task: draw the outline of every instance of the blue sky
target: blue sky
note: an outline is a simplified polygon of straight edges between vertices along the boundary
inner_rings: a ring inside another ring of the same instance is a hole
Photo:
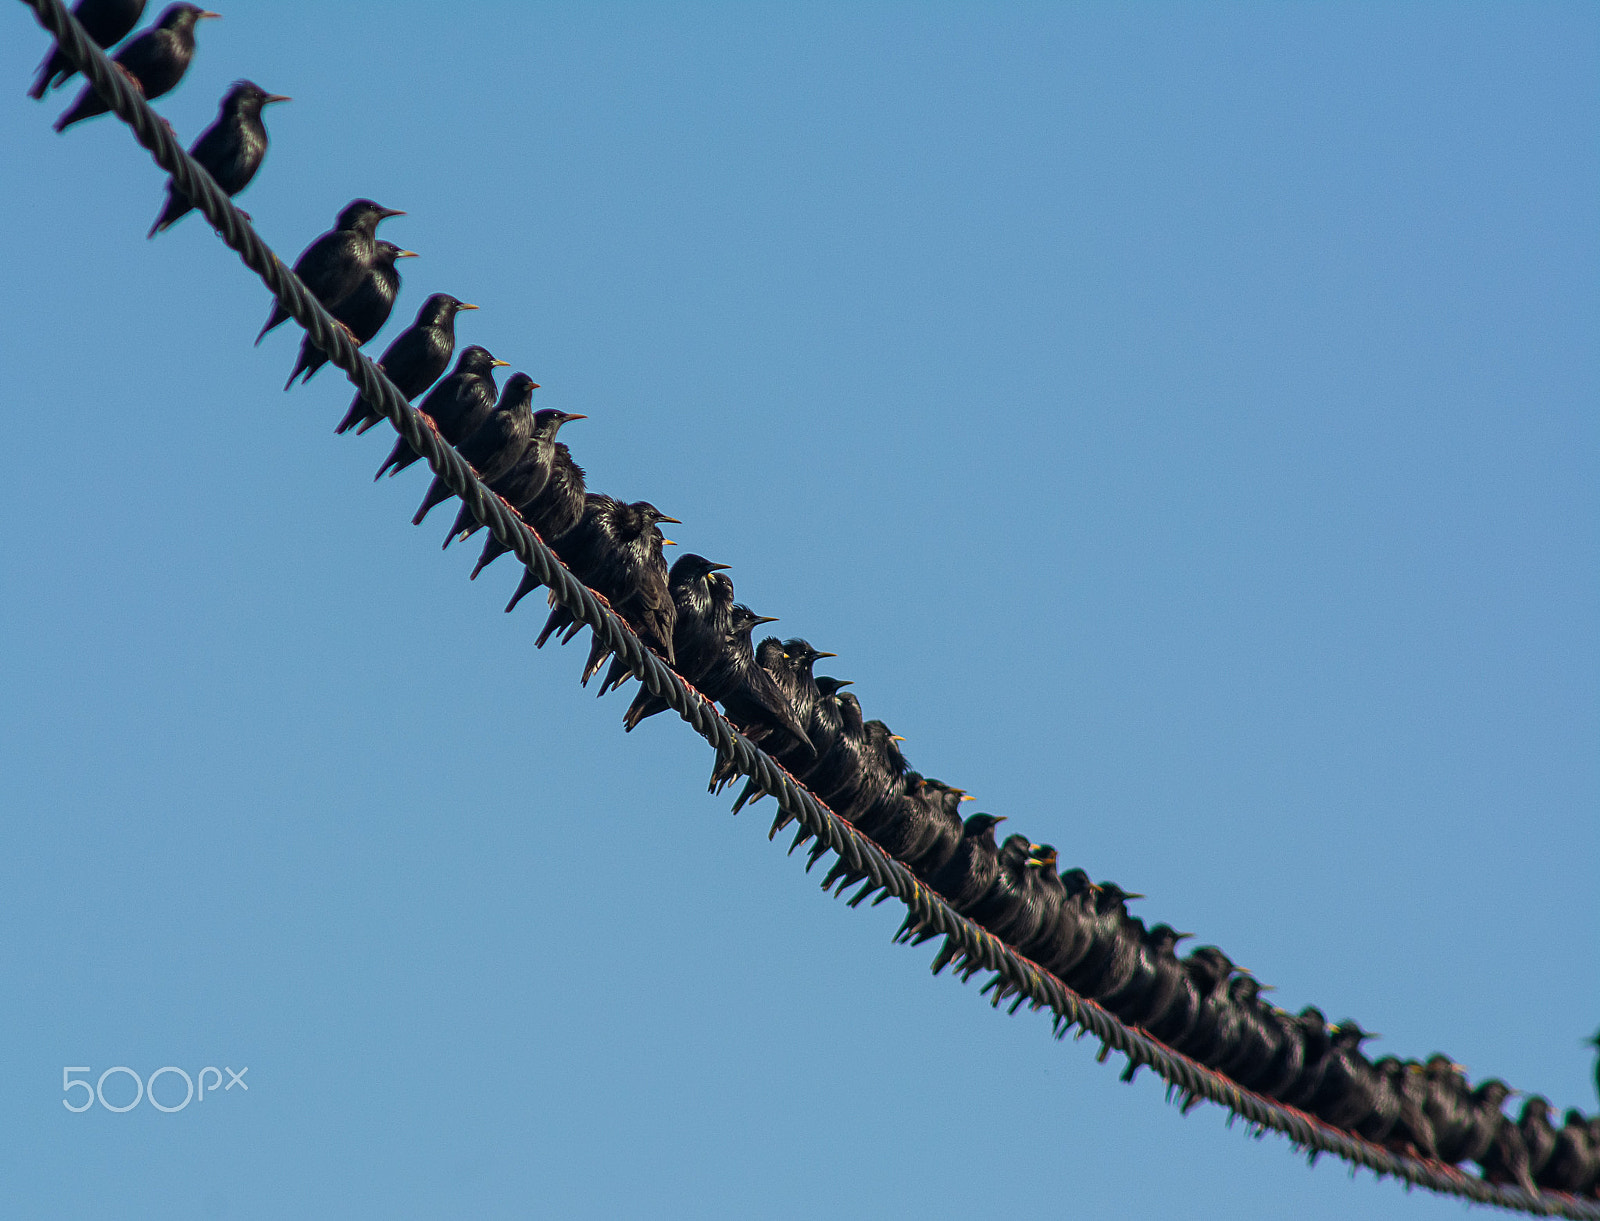
[[[275,5],[225,5],[184,84],[157,107],[191,140],[238,76],[296,99],[267,113],[274,146],[242,205],[290,260],[357,194],[408,210],[385,234],[418,253],[382,347],[434,290],[479,303],[459,329],[543,383],[537,403],[589,415],[565,434],[597,489],[662,505],[683,545],[729,564],[741,598],[825,650],[924,771],[961,785],[1072,863],[1149,895],[1140,913],[1194,931],[1303,1003],[1383,1031],[1378,1053],[1451,1055],[1567,1105],[1596,1106],[1587,1037],[1600,1022],[1600,630],[1600,343],[1600,16],[1591,5]],[[624,702],[578,689],[582,647],[533,651],[537,607],[499,613],[516,575],[505,562],[469,585],[474,548],[439,553],[445,522],[408,526],[425,474],[371,484],[388,437],[334,437],[350,388],[330,372],[286,396],[292,327],[253,347],[269,298],[196,216],[149,242],[163,179],[119,123],[103,117],[59,136],[24,90],[48,43],[19,4],[4,20],[1,223],[9,238],[0,348],[10,458],[4,487],[0,868],[0,1191],[19,1217],[982,1216],[1447,1217],[1460,1208],[1244,1137],[1211,1108],[1180,1118],[1148,1076],[1131,1088],[1038,1016],[1005,1017],[889,939],[899,916],[838,905],[765,837],[771,803],[735,819],[704,790],[710,751],[668,717],[623,735]],[[173,1114],[63,1110],[61,1068],[230,1065],[250,1084]]]

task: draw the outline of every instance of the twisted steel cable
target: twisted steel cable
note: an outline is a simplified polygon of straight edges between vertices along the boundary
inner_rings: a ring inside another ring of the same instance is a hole
[[[1436,1192],[1520,1212],[1600,1221],[1600,1201],[1494,1183],[1444,1164],[1404,1156],[1242,1087],[1224,1075],[1176,1051],[1076,992],[951,907],[906,867],[830,809],[727,721],[716,708],[654,654],[600,596],[577,580],[545,543],[472,469],[409,402],[256,233],[249,220],[179,143],[173,131],[58,0],[24,0],[77,68],[251,270],[256,272],[294,319],[470,509],[478,520],[628,665],[648,690],[664,700],[742,774],[755,780],[787,814],[866,879],[864,892],[879,889],[903,902],[923,928],[943,936],[965,958],[965,973],[986,968],[1004,982],[994,1003],[1009,995],[1056,1014],[1058,1034],[1075,1025],[1102,1041],[1102,1058],[1113,1051],[1128,1057],[1129,1067],[1148,1066],[1170,1084],[1168,1092],[1215,1102],[1262,1130],[1277,1130],[1315,1158],[1322,1152]]]

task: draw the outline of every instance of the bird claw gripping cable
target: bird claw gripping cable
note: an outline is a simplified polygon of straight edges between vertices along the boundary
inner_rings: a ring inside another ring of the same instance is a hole
[[[964,978],[988,970],[995,1008],[1014,995],[1013,1012],[1023,1004],[1052,1011],[1058,1038],[1074,1027],[1101,1040],[1100,1060],[1114,1052],[1127,1057],[1126,1078],[1147,1065],[1168,1083],[1168,1096],[1187,1108],[1204,1099],[1225,1107],[1259,1135],[1269,1129],[1283,1133],[1314,1162],[1322,1152],[1429,1190],[1515,1211],[1600,1221],[1600,1202],[1488,1181],[1441,1163],[1405,1156],[1242,1087],[1228,1077],[1175,1050],[1077,993],[954,908],[849,822],[830,810],[657,657],[600,597],[577,580],[539,536],[476,477],[468,463],[448,445],[254,231],[249,221],[178,142],[174,133],[57,0],[23,0],[57,39],[66,59],[76,66],[174,181],[327,355],[493,535],[640,679],[712,745],[718,757],[776,799],[784,815],[839,858],[866,888],[905,903],[908,923],[947,940],[941,957],[955,962]]]

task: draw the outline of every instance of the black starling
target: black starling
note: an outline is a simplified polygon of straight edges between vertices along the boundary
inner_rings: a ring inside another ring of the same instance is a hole
[[[1481,1083],[1474,1089],[1469,1089],[1464,1075],[1459,1066],[1451,1066],[1455,1071],[1463,1098],[1465,1117],[1460,1132],[1447,1134],[1436,1115],[1434,1119],[1440,1158],[1449,1164],[1464,1162],[1482,1163],[1491,1154],[1502,1126],[1508,1122],[1501,1109],[1513,1092],[1503,1081],[1492,1078]]]
[[[1259,992],[1269,989],[1249,974],[1241,974],[1229,982],[1228,1001],[1208,1063],[1223,1074],[1232,1077],[1243,1068],[1268,1061],[1277,1047],[1266,1045],[1272,1034],[1271,1026],[1265,1020],[1267,1005],[1259,999]]]
[[[816,651],[806,640],[796,638],[781,642],[769,637],[757,651],[757,661],[773,678],[799,724],[804,728],[813,717],[821,693],[813,674],[815,660],[835,657],[836,654]],[[797,774],[815,758],[815,749],[808,736],[804,743],[787,735],[775,735],[762,742],[763,749],[791,774]],[[746,803],[766,794],[752,777],[733,806],[733,812],[738,813]]]
[[[994,838],[995,828],[1005,817],[979,813],[968,817],[962,825],[961,837],[954,851],[941,867],[931,872],[926,880],[931,889],[943,896],[956,911],[964,913],[986,895],[994,884],[999,868],[998,857],[999,851]],[[919,944],[938,935],[921,924],[913,913],[907,916],[894,937],[895,941]]]
[[[529,443],[511,469],[489,484],[489,488],[514,509],[536,498],[548,482],[555,456],[556,436],[563,424],[588,417],[578,414],[571,414],[552,409],[544,409],[533,414],[533,429]],[[465,539],[482,527],[468,507],[463,505],[444,545],[456,539]]]
[[[1196,1059],[1203,1059],[1204,1051],[1214,1042],[1221,1008],[1226,1002],[1227,984],[1235,969],[1232,963],[1220,949],[1214,946],[1202,946],[1194,950],[1183,959],[1186,974],[1194,986],[1196,994],[1194,1012],[1188,1017],[1187,1026],[1181,1033],[1171,1033],[1168,1019],[1152,1019],[1151,1032],[1176,1049]]]
[[[996,933],[1025,956],[1032,957],[1051,939],[1061,906],[1067,898],[1064,884],[1056,870],[1059,855],[1053,845],[1036,845],[1028,860],[1023,906],[1013,919],[1000,926]],[[1004,995],[1003,991],[996,996],[997,1001]]]
[[[1538,1095],[1532,1095],[1525,1100],[1517,1124],[1527,1150],[1529,1174],[1537,1181],[1554,1152],[1557,1141],[1556,1131],[1550,1120],[1551,1109],[1548,1099]]]
[[[1521,1128],[1497,1109],[1493,1115],[1484,1117],[1494,1130],[1491,1145],[1478,1161],[1485,1178],[1494,1183],[1514,1183],[1532,1195],[1538,1189],[1529,1170],[1529,1151]]]
[[[929,817],[922,838],[898,856],[925,882],[941,869],[953,855],[960,842],[964,828],[959,809],[960,803],[972,799],[970,795],[939,780],[928,778],[925,783],[930,801]]]
[[[680,675],[693,686],[697,686],[724,646],[733,621],[734,590],[731,580],[722,574],[728,566],[711,562],[699,554],[689,553],[678,558],[669,572],[669,587],[676,609],[674,632],[674,665]],[[642,689],[624,715],[624,728],[630,732],[644,719],[668,708],[666,702]]]
[[[109,48],[130,33],[143,13],[146,0],[81,0],[71,11],[93,42],[102,48]],[[42,99],[46,91],[60,86],[78,72],[57,44],[46,58],[29,93],[33,99]]]
[[[998,852],[996,876],[988,892],[962,914],[994,933],[996,926],[1009,922],[1023,906],[1028,885],[1028,861],[1039,847],[1022,834],[1014,834],[1007,837]]]
[[[1371,1115],[1376,1103],[1377,1075],[1372,1065],[1361,1052],[1360,1044],[1374,1035],[1363,1031],[1354,1020],[1346,1020],[1331,1030],[1331,1050],[1321,1086],[1306,1108],[1332,1126],[1353,1130]]]
[[[1272,1096],[1287,1105],[1304,1110],[1319,1090],[1333,1053],[1332,1030],[1320,1010],[1313,1006],[1305,1006],[1296,1019],[1302,1046],[1301,1068],[1294,1078],[1271,1091]]]
[[[741,674],[739,683],[723,699],[724,708],[729,718],[753,743],[763,743],[776,732],[785,733],[811,751],[810,743],[790,698],[768,669],[759,664],[762,650],[758,650],[749,667]],[[781,656],[782,646],[774,637],[761,643],[770,658],[776,653]]]
[[[287,96],[267,93],[251,81],[238,81],[223,99],[218,119],[202,133],[189,152],[207,170],[220,188],[230,197],[238,194],[252,181],[265,156],[269,139],[260,112],[265,105],[289,101]],[[165,208],[149,230],[148,238],[168,228],[193,208],[194,204],[170,181]]]
[[[586,503],[585,472],[571,457],[568,446],[558,441],[555,445],[550,474],[543,490],[530,502],[514,506],[525,522],[548,543],[554,543],[581,521]],[[509,549],[492,536],[485,543],[483,551],[470,576],[474,580],[483,569]],[[524,581],[533,581],[531,588],[538,584],[525,569]]]
[[[886,854],[910,866],[937,831],[933,822],[942,806],[942,795],[920,774],[911,771],[904,778],[900,791],[874,809],[870,829],[865,821],[857,824],[858,829],[871,837]],[[824,890],[837,882],[840,893],[869,876],[866,872],[854,869],[844,859],[838,860],[822,883]],[[852,906],[859,904],[873,888],[869,887],[852,899]]]
[[[406,213],[385,208],[365,198],[351,201],[339,215],[335,228],[318,237],[299,257],[293,271],[311,293],[325,308],[331,310],[360,287],[376,254],[375,229],[382,220]],[[289,319],[290,315],[280,302],[275,301],[273,312],[257,337],[257,344],[273,329]]]
[[[471,345],[462,352],[452,373],[436,386],[421,403],[419,409],[431,422],[439,435],[451,445],[458,445],[480,427],[494,410],[497,394],[493,369],[507,366],[508,362],[497,359],[481,346]],[[374,476],[375,481],[387,472],[395,475],[421,458],[402,436]]]
[[[660,550],[667,543],[659,529],[659,522],[677,523],[648,502],[623,503],[601,494],[589,494],[583,519],[559,540],[556,552],[579,580],[603,596],[653,650],[671,662],[674,609],[668,587],[668,573]],[[540,648],[556,631],[579,626],[569,608],[556,603],[535,644]],[[530,587],[526,579],[506,608],[509,613]],[[591,655],[591,666],[585,669],[586,676],[604,658]]]
[[[955,910],[962,913],[984,896],[993,884],[998,865],[998,848],[994,838],[995,828],[1005,817],[984,813],[968,816],[963,825],[962,836],[955,851],[946,863],[927,879],[930,887],[945,898]]]
[[[1067,983],[1082,995],[1109,1004],[1110,999],[1131,983],[1138,969],[1147,931],[1142,921],[1126,912],[1124,903],[1139,896],[1119,894],[1113,898],[1106,894],[1106,884],[1095,898],[1094,916],[1089,923],[1096,939],[1082,963],[1068,972]]]
[[[1178,944],[1193,934],[1181,933],[1164,923],[1155,926],[1144,933],[1137,948],[1133,973],[1121,989],[1101,998],[1102,1003],[1126,1022],[1137,1025],[1148,1015],[1165,1010],[1177,988],[1182,966],[1175,952]]]
[[[1405,1142],[1410,1133],[1403,1130],[1402,1113],[1405,1105],[1401,1090],[1406,1067],[1397,1057],[1382,1057],[1368,1067],[1368,1087],[1372,1096],[1371,1109],[1367,1117],[1353,1125],[1354,1132],[1370,1141],[1392,1147]]]
[[[396,266],[397,259],[416,257],[415,252],[405,250],[392,243],[380,240],[375,243],[374,255],[362,281],[355,291],[328,310],[359,347],[371,340],[387,322],[400,288],[401,277]],[[297,363],[283,389],[287,390],[303,372],[306,383],[329,361],[328,355],[307,336],[303,338]]]
[[[1564,1126],[1557,1132],[1552,1154],[1535,1178],[1538,1185],[1544,1188],[1578,1195],[1587,1189],[1593,1176],[1600,1168],[1600,1150],[1593,1149],[1589,1135],[1589,1125],[1581,1111],[1569,1108],[1564,1117]]]
[[[471,466],[482,482],[490,482],[500,477],[515,463],[529,443],[533,427],[532,399],[534,390],[539,387],[524,373],[516,373],[508,380],[493,411],[472,434],[455,445],[457,451]],[[413,525],[419,525],[433,507],[457,495],[436,475],[413,519]]]
[[[603,591],[615,612],[629,624],[649,648],[670,664],[676,660],[674,643],[676,608],[669,586],[669,571],[663,556],[663,547],[676,544],[663,536],[657,522],[677,523],[678,519],[668,517],[643,501],[633,506],[648,522],[636,543],[626,544],[621,548],[622,572],[610,590]],[[598,634],[592,634],[590,653],[580,680],[585,686],[612,651]],[[603,682],[599,694],[604,695],[609,688]],[[625,666],[617,681],[627,673]]]
[[[1305,1015],[1295,1015],[1279,1008],[1268,1006],[1262,1020],[1271,1030],[1270,1041],[1274,1048],[1268,1060],[1241,1070],[1238,1079],[1240,1084],[1267,1096],[1276,1097],[1299,1077],[1303,1068],[1306,1049]]]
[[[179,3],[166,9],[157,24],[132,40],[114,57],[114,61],[138,87],[147,101],[152,101],[176,87],[188,69],[195,51],[195,25],[198,20],[221,16],[188,3]],[[59,132],[76,123],[109,111],[110,107],[90,85],[85,89],[71,109],[56,120],[55,130]]]
[[[1093,947],[1095,920],[1094,905],[1099,889],[1080,867],[1061,872],[1063,896],[1052,925],[1041,931],[1041,939],[1036,948],[1036,962],[1063,980]]]
[[[819,799],[837,813],[852,806],[865,781],[864,753],[867,747],[867,736],[860,703],[852,692],[840,692],[833,697],[840,716],[840,724],[832,747],[818,758],[806,774],[805,783]],[[775,824],[773,835],[782,825]]]
[[[410,401],[428,389],[446,371],[455,346],[455,323],[458,312],[479,309],[477,305],[467,304],[448,294],[436,293],[427,298],[411,327],[401,333],[387,348],[378,364],[403,397]],[[358,425],[361,433],[383,418],[375,406],[358,393],[344,418],[335,429],[339,435]]]
[[[1090,935],[1089,945],[1077,963],[1058,975],[1064,983],[1082,995],[1096,997],[1119,988],[1130,979],[1137,957],[1139,940],[1143,933],[1143,925],[1132,925],[1125,903],[1144,897],[1124,891],[1114,882],[1101,882],[1083,909]],[[1114,973],[1116,979],[1109,984],[1110,973]]]
[[[1434,1132],[1437,1156],[1449,1165],[1467,1159],[1473,1127],[1471,1090],[1462,1067],[1443,1054],[1435,1053],[1422,1068],[1422,1075],[1426,1088],[1425,1110]]]
[[[1390,1147],[1405,1154],[1429,1160],[1438,1160],[1437,1144],[1433,1124],[1427,1113],[1427,1104],[1430,1091],[1422,1065],[1412,1061],[1405,1061],[1394,1075],[1400,1098],[1399,1122],[1386,1139]]]

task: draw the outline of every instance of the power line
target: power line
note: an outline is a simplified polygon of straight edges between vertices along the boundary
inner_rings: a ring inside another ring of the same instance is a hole
[[[1055,1013],[1058,1035],[1075,1025],[1102,1041],[1102,1058],[1113,1051],[1128,1057],[1129,1069],[1147,1065],[1186,1099],[1206,1099],[1230,1110],[1258,1129],[1279,1131],[1315,1157],[1323,1152],[1433,1191],[1516,1211],[1600,1221],[1600,1203],[1488,1181],[1445,1164],[1404,1156],[1251,1091],[1133,1027],[1071,989],[959,912],[846,820],[831,811],[654,654],[600,596],[579,582],[537,534],[477,478],[471,467],[406,399],[256,233],[248,219],[178,142],[174,133],[58,0],[24,0],[63,50],[147,150],[305,331],[495,537],[625,662],[649,691],[663,699],[740,772],[775,798],[783,811],[866,880],[866,891],[881,890],[903,902],[921,927],[947,938],[946,956],[957,950],[965,961],[965,977],[982,968],[998,976],[995,1004],[1009,995]]]

